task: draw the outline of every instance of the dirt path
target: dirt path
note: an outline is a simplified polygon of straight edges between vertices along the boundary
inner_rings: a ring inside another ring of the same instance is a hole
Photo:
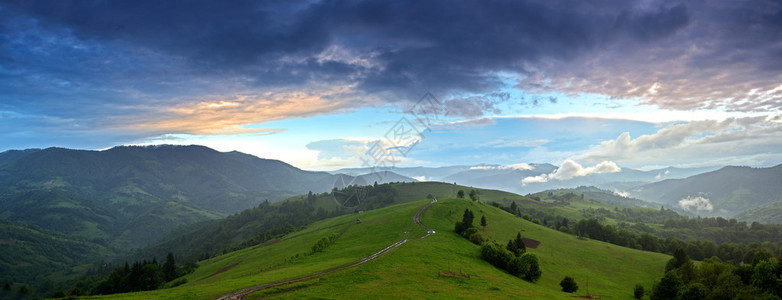
[[[420,226],[427,230],[427,234],[421,237],[422,239],[432,235],[436,233],[435,231],[422,224],[420,221],[420,216],[426,208],[427,208],[438,201],[435,197],[434,200],[418,210],[414,217],[414,222],[418,224]]]
[[[217,298],[219,300],[239,300],[248,295],[262,290],[289,284],[305,281],[338,271],[358,266],[385,254],[398,247],[406,243],[409,239],[404,239],[394,243],[379,251],[361,259],[348,264],[289,279],[272,282],[254,286],[229,293]],[[413,219],[415,223],[427,230],[427,234],[420,238],[425,238],[434,234],[436,232],[427,227],[420,222],[420,217],[424,210],[438,201],[435,199],[418,210]]]
[[[217,271],[207,276],[201,278],[196,281],[198,281],[206,279],[219,274],[228,270],[236,266],[239,263],[235,264],[234,264],[224,267]]]

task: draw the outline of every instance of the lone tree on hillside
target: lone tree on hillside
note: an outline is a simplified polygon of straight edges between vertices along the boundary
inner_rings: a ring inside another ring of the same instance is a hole
[[[560,283],[561,288],[562,286],[562,291],[569,293],[572,293],[577,291],[578,290],[578,286],[574,279],[571,276],[567,276],[563,278],[563,279]]]
[[[469,196],[472,201],[476,201],[478,200],[478,196],[476,191],[474,190],[476,189],[472,189],[470,192]]]
[[[480,221],[480,225],[484,227],[487,226],[486,220],[485,216],[482,216]]]
[[[464,198],[464,194],[465,194],[463,190],[459,190],[457,193],[457,198]]]
[[[522,262],[524,272],[523,273],[523,279],[528,281],[533,282],[537,281],[542,276],[542,272],[540,268],[538,258],[535,254],[531,253],[524,253],[520,258]]]

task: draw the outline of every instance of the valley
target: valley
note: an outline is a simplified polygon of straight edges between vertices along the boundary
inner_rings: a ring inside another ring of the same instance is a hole
[[[250,207],[237,212],[200,205],[190,185],[177,185],[177,176],[199,173],[170,173],[145,181],[136,179],[108,184],[100,171],[111,167],[84,167],[83,174],[98,172],[98,176],[66,174],[55,169],[30,170],[25,177],[7,177],[3,238],[2,245],[17,259],[0,261],[5,282],[15,282],[14,288],[28,284],[38,296],[75,288],[93,295],[109,292],[101,281],[125,261],[147,264],[172,252],[184,276],[158,286],[155,290],[95,296],[99,298],[187,298],[192,299],[281,297],[310,298],[320,294],[365,297],[382,290],[389,297],[457,297],[466,289],[497,297],[569,297],[557,288],[560,279],[568,275],[584,288],[580,293],[622,298],[628,297],[637,283],[650,290],[663,274],[665,263],[677,249],[684,249],[692,259],[703,260],[713,256],[734,264],[750,262],[757,252],[778,253],[782,247],[782,225],[753,223],[740,220],[698,216],[696,212],[669,202],[649,202],[595,186],[553,189],[521,195],[505,191],[439,182],[419,182],[395,173],[355,174],[302,173],[297,190],[288,190],[278,195],[294,195],[274,201],[258,198],[269,193],[262,185],[254,190],[237,178],[223,190],[210,185],[210,193],[247,197]],[[476,226],[484,239],[501,242],[519,233],[536,247],[529,250],[539,257],[544,276],[533,284],[493,267],[481,259],[480,247],[454,233],[453,225],[467,208],[488,219],[488,226]],[[116,149],[120,158],[132,152],[134,157],[164,157],[168,151],[198,157],[188,163],[207,168],[206,158],[228,163],[233,159],[255,159],[190,146]],[[43,158],[32,156],[46,150],[6,153],[0,169],[10,173]],[[650,184],[648,189],[671,182],[709,182],[708,176],[730,178],[733,170],[743,170],[742,177],[756,169],[728,169]],[[746,214],[770,218],[775,205],[753,209]],[[416,172],[464,172],[464,166],[434,170],[412,169]],[[110,166],[112,160],[95,159],[96,164]],[[321,190],[301,192],[312,183]],[[37,219],[22,215],[29,213],[49,217]],[[357,289],[344,290],[352,281],[357,283]],[[74,152],[78,156],[90,157],[96,153]],[[133,220],[117,229],[132,212]],[[169,188],[159,189],[162,182],[172,182]],[[258,167],[259,173],[279,172]],[[262,175],[253,180],[265,180],[274,176]],[[149,160],[139,160],[133,164],[150,164]],[[56,148],[49,155],[64,155]],[[730,184],[717,182],[718,186],[730,188]],[[620,285],[620,278],[634,279]],[[438,232],[422,240],[428,231]],[[61,254],[52,251],[53,247],[64,250]],[[688,184],[676,183],[680,187],[694,187]],[[776,169],[762,169],[758,172],[772,172]],[[436,289],[426,282],[437,282]],[[398,170],[409,175],[412,170]],[[419,212],[428,203],[432,206]],[[137,248],[120,247],[132,244]]]

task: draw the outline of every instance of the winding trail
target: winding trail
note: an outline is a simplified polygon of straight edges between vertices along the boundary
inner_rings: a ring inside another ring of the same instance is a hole
[[[276,281],[242,289],[229,293],[217,298],[219,300],[239,300],[250,294],[266,289],[313,279],[318,277],[338,271],[358,266],[379,257],[408,242],[407,238],[394,243],[379,251],[356,261],[340,266],[289,279]],[[428,207],[437,202],[437,198],[419,209],[413,218],[415,223],[427,230],[427,234],[421,237],[423,239],[437,233],[420,222],[420,216]]]

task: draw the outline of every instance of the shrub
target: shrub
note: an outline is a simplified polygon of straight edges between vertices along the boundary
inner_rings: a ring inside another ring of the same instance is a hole
[[[175,280],[169,283],[168,287],[170,288],[174,287],[187,283],[187,279],[185,278],[181,278],[176,280]]]
[[[470,234],[469,240],[475,244],[480,245],[484,243],[485,242],[485,238],[479,233],[475,233],[471,235]]]
[[[514,256],[511,252],[495,242],[487,242],[482,245],[481,250],[482,258],[491,264],[499,268],[506,270],[508,264]]]
[[[644,293],[644,287],[640,284],[636,284],[634,290],[634,296],[636,299],[640,299],[643,297]]]
[[[569,293],[572,293],[577,291],[578,290],[578,286],[577,284],[573,278],[568,276],[565,276],[560,283],[561,288],[562,286],[562,291]]]
[[[523,264],[524,275],[523,278],[531,282],[535,282],[542,276],[542,272],[540,268],[537,256],[533,253],[527,252],[520,257]]]
[[[477,229],[473,227],[470,227],[463,231],[462,236],[468,238],[474,234],[478,232],[478,230]]]

